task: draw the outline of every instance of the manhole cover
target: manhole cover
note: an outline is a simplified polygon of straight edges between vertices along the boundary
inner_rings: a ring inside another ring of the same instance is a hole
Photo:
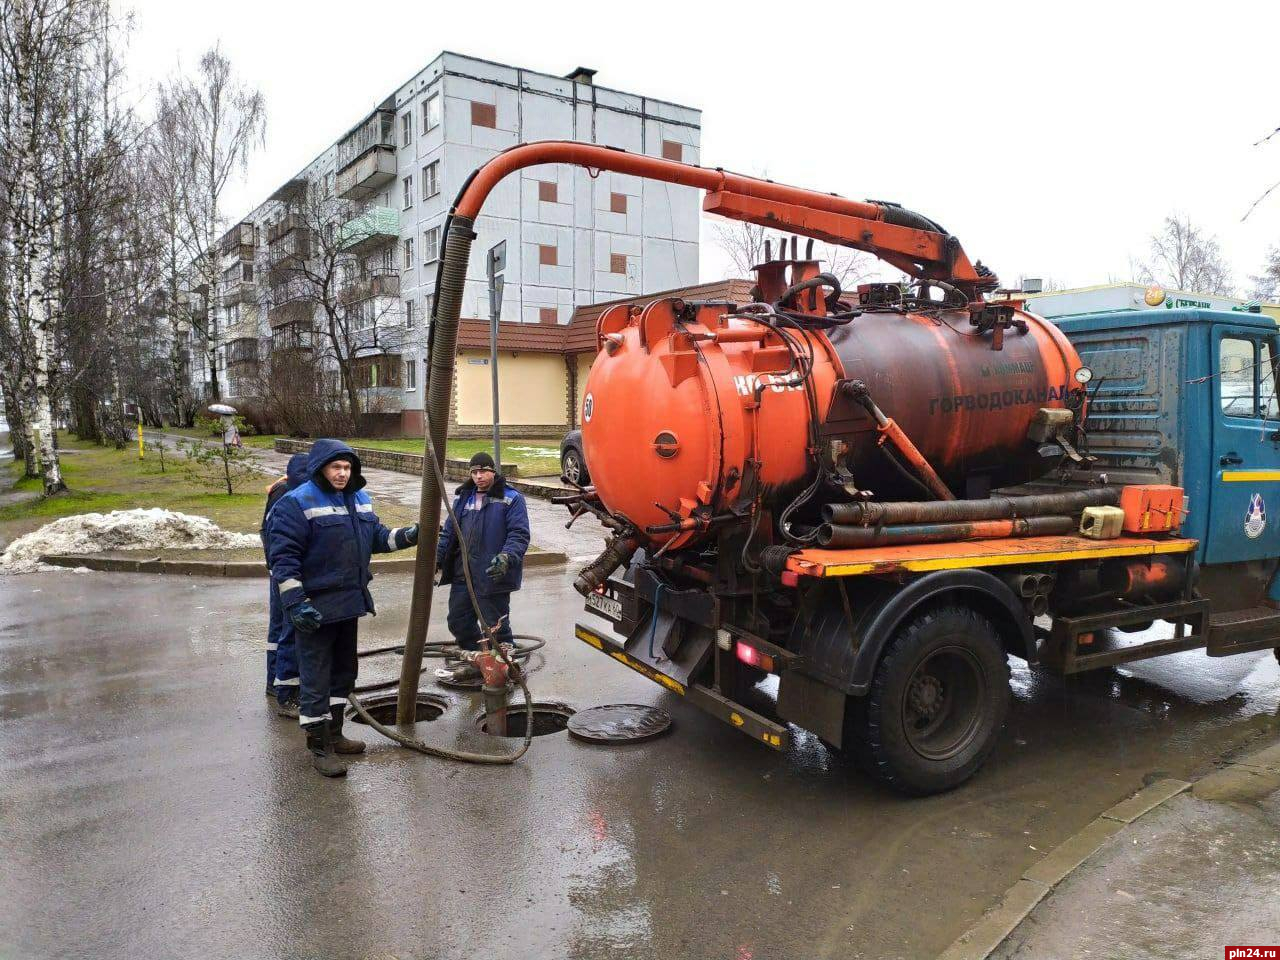
[[[664,711],[650,706],[630,704],[612,704],[595,707],[578,712],[568,722],[567,729],[573,737],[597,743],[631,743],[645,741],[663,734],[671,727],[671,716]]]
[[[563,704],[534,702],[533,707],[533,736],[544,736],[564,731],[575,711]],[[507,738],[524,738],[528,716],[524,703],[510,703],[507,713]],[[476,720],[484,733],[490,733],[487,727],[487,716],[482,713]]]
[[[396,718],[398,694],[393,692],[367,697],[360,697],[360,701],[367,711],[378,723],[389,726],[395,726]],[[448,701],[441,697],[421,693],[417,695],[415,722],[430,721],[436,720],[448,708]],[[352,706],[347,706],[345,713],[347,719],[363,724],[367,723]]]

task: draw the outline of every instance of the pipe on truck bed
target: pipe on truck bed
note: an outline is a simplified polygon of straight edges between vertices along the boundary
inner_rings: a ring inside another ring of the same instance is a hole
[[[933,524],[1077,514],[1089,506],[1118,505],[1121,491],[1119,487],[1101,487],[1085,490],[1018,497],[1001,496],[972,500],[879,502],[873,501],[827,504],[822,507],[823,519],[832,526],[871,527],[907,524]]]
[[[819,528],[818,542],[822,547],[843,548],[855,548],[1003,538],[1059,535],[1069,533],[1076,529],[1079,520],[1069,516],[1042,516],[1038,517],[939,523],[928,523],[880,527],[849,526],[824,524]]]

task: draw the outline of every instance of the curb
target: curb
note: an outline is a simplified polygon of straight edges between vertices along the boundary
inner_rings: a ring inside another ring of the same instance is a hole
[[[1195,783],[1175,779],[1164,779],[1151,784],[1127,799],[1112,806],[1025,871],[1019,880],[1005,892],[998,903],[939,955],[938,960],[984,960],[1001,945],[1004,941],[1048,894],[1108,841],[1127,826],[1181,793],[1195,789]],[[1250,773],[1280,768],[1280,743],[1273,744],[1227,762],[1227,767],[1238,767]],[[1207,780],[1220,770],[1200,779]]]
[[[1170,799],[1191,788],[1191,783],[1173,778],[1155,782],[1110,808],[1025,871],[1020,879],[1004,893],[999,904],[957,939],[939,956],[938,960],[985,960],[1048,894],[1057,885],[1123,828]]]
[[[266,578],[268,573],[265,563],[256,561],[222,561],[166,560],[155,557],[136,560],[127,558],[69,554],[65,555],[48,555],[41,558],[41,562],[54,566],[70,568],[82,568],[103,572],[157,573],[161,574],[212,577],[252,578]],[[564,552],[531,550],[525,556],[525,569],[566,564],[569,560]],[[411,557],[371,562],[373,574],[407,572],[414,570],[416,561]]]

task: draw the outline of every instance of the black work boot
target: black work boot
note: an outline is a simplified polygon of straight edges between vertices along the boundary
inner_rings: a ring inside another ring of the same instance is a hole
[[[278,700],[275,709],[276,714],[281,717],[297,719],[299,716],[299,702],[297,697],[287,697],[282,700]]]
[[[339,707],[332,715],[328,725],[330,743],[335,753],[343,755],[351,755],[363,753],[366,747],[363,741],[347,738],[342,733],[344,721],[344,716]]]
[[[328,723],[323,721],[307,725],[303,728],[306,734],[306,745],[312,756],[312,763],[317,772],[326,777],[339,777],[347,774],[347,767],[334,753],[330,740]]]

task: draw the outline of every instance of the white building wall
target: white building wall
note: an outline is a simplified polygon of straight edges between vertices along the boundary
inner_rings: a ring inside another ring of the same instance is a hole
[[[683,161],[699,163],[701,111],[631,94],[445,52],[407,82],[394,94],[397,179],[361,205],[387,205],[399,212],[401,240],[394,258],[401,271],[401,300],[414,302],[415,323],[401,354],[418,367],[417,389],[405,391],[405,408],[421,410],[429,299],[434,292],[438,262],[425,258],[425,231],[442,227],[448,210],[469,173],[504,149],[535,140],[566,139],[617,147],[632,152],[662,157],[664,142],[679,143]],[[543,309],[555,309],[558,323],[569,323],[575,305],[697,283],[700,204],[696,189],[647,183],[637,178],[557,166],[532,167],[497,184],[477,222],[463,304],[463,318],[489,317],[486,260],[489,250],[501,240],[507,243],[503,321],[540,323]],[[333,176],[336,143],[299,176]],[[440,97],[441,123],[427,130],[423,106],[432,95]],[[438,162],[438,193],[423,197],[423,167]],[[472,103],[493,107],[493,128],[472,123]],[[277,213],[266,203],[248,217],[264,225]],[[539,199],[540,182],[555,183],[555,202]],[[555,264],[541,263],[540,246],[555,247]],[[403,180],[413,177],[411,204],[403,203]],[[413,238],[413,263],[404,264],[403,243]],[[625,212],[613,211],[613,193],[625,196]],[[615,272],[615,256],[626,256],[626,272]],[[269,336],[265,306],[261,311],[262,336]],[[406,116],[410,135],[402,138]]]

